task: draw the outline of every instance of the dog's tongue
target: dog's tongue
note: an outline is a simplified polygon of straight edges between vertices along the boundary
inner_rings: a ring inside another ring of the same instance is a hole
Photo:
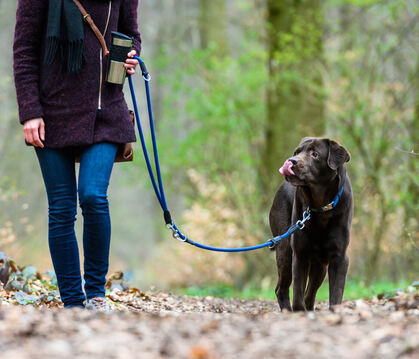
[[[292,161],[286,160],[283,165],[279,170],[279,171],[282,175],[286,177],[287,176],[295,175],[295,174],[291,168],[293,165]]]

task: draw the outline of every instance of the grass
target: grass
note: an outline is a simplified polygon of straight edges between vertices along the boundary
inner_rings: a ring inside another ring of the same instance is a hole
[[[199,287],[193,286],[176,290],[175,293],[193,296],[209,296],[225,298],[259,299],[276,299],[274,288],[265,289],[248,287],[242,290],[238,290],[234,287],[230,285],[212,285],[214,286]],[[349,300],[364,298],[371,298],[378,294],[394,292],[396,289],[408,287],[411,283],[405,280],[397,282],[382,281],[378,281],[370,285],[366,285],[364,281],[352,279],[347,281],[344,294],[344,299]],[[324,282],[317,293],[316,300],[319,301],[327,301],[329,296],[328,291],[329,289],[328,282]],[[291,290],[291,297],[292,295],[292,287]]]

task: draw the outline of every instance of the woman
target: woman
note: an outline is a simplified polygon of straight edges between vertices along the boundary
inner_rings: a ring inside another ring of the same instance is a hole
[[[107,190],[118,144],[136,141],[134,129],[122,90],[123,86],[105,82],[106,60],[98,39],[87,23],[83,21],[81,13],[72,0],[18,0],[13,51],[13,66],[19,113],[19,120],[22,125],[26,145],[35,147],[47,193],[49,209],[48,235],[50,252],[57,277],[60,294],[65,308],[82,307],[104,311],[110,310],[104,297],[109,253],[111,226],[107,196]],[[141,51],[141,37],[138,31],[137,14],[138,0],[81,0],[82,4],[104,37],[107,45],[110,45],[112,31],[117,31],[133,37],[133,49],[127,55],[125,66],[128,74],[134,74],[138,61],[131,58]],[[77,212],[77,191],[83,216],[83,237],[85,294],[82,288],[78,248],[74,228],[75,217]],[[80,155],[78,189],[76,182],[75,155]]]

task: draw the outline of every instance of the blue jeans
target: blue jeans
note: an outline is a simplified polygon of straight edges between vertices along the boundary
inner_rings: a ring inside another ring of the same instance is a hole
[[[70,147],[58,149],[34,147],[38,158],[47,193],[49,207],[48,212],[48,237],[51,256],[58,283],[60,294],[65,307],[83,306],[84,300],[99,296],[104,297],[105,291],[106,276],[108,269],[111,228],[107,190],[118,145],[117,143],[103,142],[88,146],[78,147]],[[85,295],[82,288],[78,247],[74,227],[77,211],[77,191],[83,218],[83,235]],[[76,183],[75,158],[76,153],[80,153],[80,162],[78,188]]]

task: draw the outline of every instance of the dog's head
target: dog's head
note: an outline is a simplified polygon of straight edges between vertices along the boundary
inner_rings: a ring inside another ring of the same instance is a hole
[[[326,138],[321,138],[307,137],[303,139],[295,150],[293,156],[286,160],[284,164],[279,171],[293,186],[308,186],[317,184],[328,183],[335,177],[340,167],[350,160],[350,155],[347,150],[336,142]]]

